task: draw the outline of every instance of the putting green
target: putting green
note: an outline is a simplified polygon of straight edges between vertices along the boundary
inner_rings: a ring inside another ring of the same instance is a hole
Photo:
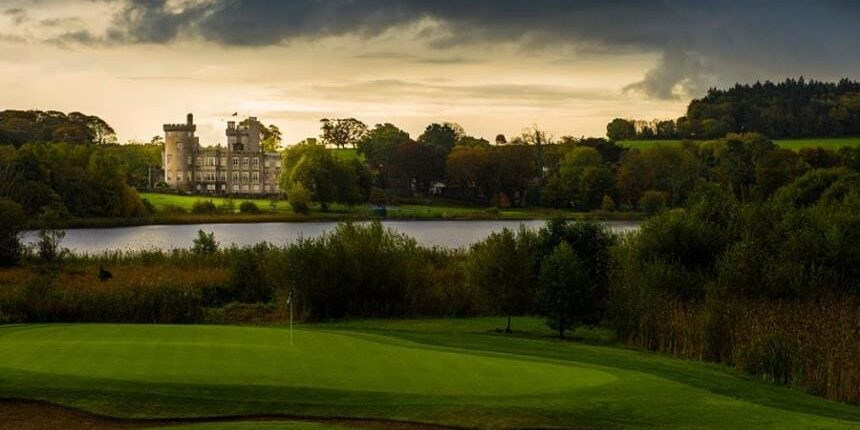
[[[613,382],[617,377],[591,367],[553,364],[405,346],[397,343],[377,342],[366,336],[355,336],[308,330],[295,330],[291,346],[288,330],[213,326],[54,325],[12,331],[0,337],[0,367],[46,374],[153,383],[262,386],[280,386],[372,392],[428,395],[502,396],[508,393],[527,395],[554,393],[592,387]]]
[[[466,320],[374,321],[315,326],[295,331],[291,347],[289,331],[282,328],[248,328],[224,326],[112,325],[25,325],[0,327],[0,398],[40,400],[112,417],[149,419],[247,417],[246,422],[200,423],[180,428],[201,429],[325,430],[310,422],[256,422],[270,417],[340,417],[428,423],[483,429],[546,428],[659,429],[860,429],[860,407],[827,401],[792,390],[743,378],[723,367],[616,348],[491,334],[497,319]]]

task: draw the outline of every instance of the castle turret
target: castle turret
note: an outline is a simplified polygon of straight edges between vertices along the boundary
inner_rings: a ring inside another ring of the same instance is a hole
[[[196,126],[193,122],[193,114],[189,113],[185,124],[164,124],[163,129],[165,133],[164,142],[164,156],[163,163],[165,175],[164,180],[170,186],[182,191],[190,191],[195,169],[195,157],[199,144],[199,138],[195,136]]]

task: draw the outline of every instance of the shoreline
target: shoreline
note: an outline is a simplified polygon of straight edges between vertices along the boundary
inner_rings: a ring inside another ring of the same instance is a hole
[[[480,210],[467,214],[431,216],[400,216],[396,214],[385,217],[371,216],[358,214],[330,213],[315,213],[308,215],[301,215],[290,213],[232,214],[213,214],[199,215],[187,214],[167,215],[159,214],[149,217],[127,218],[79,218],[66,220],[59,228],[65,229],[114,228],[159,225],[222,224],[295,223],[322,222],[342,222],[351,221],[362,222],[378,220],[383,221],[421,221],[425,222],[442,221],[522,221],[545,220],[561,217],[565,219],[587,221],[641,221],[645,216],[638,212],[572,212],[538,209],[539,213],[493,214]],[[37,230],[42,226],[35,223],[26,227],[28,231]]]

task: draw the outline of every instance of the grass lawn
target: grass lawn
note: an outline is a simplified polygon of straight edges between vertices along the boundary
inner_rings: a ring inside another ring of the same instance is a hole
[[[21,325],[0,327],[0,398],[23,398],[48,401],[104,415],[132,418],[166,418],[271,415],[387,419],[483,428],[538,428],[551,427],[617,429],[646,428],[765,428],[843,429],[860,427],[860,407],[831,402],[781,387],[742,378],[724,367],[662,357],[599,344],[599,334],[589,343],[555,341],[545,337],[550,332],[532,318],[513,321],[521,335],[507,338],[491,330],[501,324],[501,319],[369,321],[301,326],[291,339],[287,329],[216,326],[104,325],[85,324]],[[246,422],[177,427],[192,429],[315,429],[311,424]]]
[[[211,196],[166,194],[158,193],[140,193],[141,197],[152,203],[158,212],[156,216],[158,222],[225,222],[282,221],[362,219],[375,218],[371,205],[363,205],[350,207],[339,204],[331,204],[329,212],[321,212],[318,205],[312,205],[310,215],[298,215],[293,213],[287,201],[283,200],[272,201],[268,199],[232,199],[237,213],[231,214],[198,215],[163,213],[165,209],[171,206],[180,208],[190,212],[195,201],[210,200],[217,206],[224,204],[227,198]],[[414,204],[392,205],[387,207],[387,219],[424,220],[447,219],[510,219],[515,220],[538,219],[547,219],[558,216],[585,219],[636,219],[638,214],[622,212],[607,213],[595,212],[588,213],[554,209],[538,208],[514,208],[490,209],[478,206],[456,205],[447,203],[437,204]],[[254,202],[263,213],[257,214],[238,214],[238,208],[241,202],[248,200]]]
[[[334,148],[329,150],[338,158],[345,160],[350,160],[358,158],[360,160],[364,161],[365,158],[363,154],[358,153],[357,149],[353,148]]]
[[[860,146],[860,137],[847,137],[843,138],[821,138],[799,139],[775,140],[774,142],[781,147],[797,151],[803,148],[808,148],[821,147],[826,149],[837,150],[842,147],[847,146]],[[682,140],[631,140],[629,141],[621,141],[620,145],[630,148],[634,148],[647,149],[655,146],[664,145],[680,145]]]

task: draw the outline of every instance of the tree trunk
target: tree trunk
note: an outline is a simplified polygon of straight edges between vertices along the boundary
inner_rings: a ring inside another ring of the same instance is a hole
[[[559,338],[563,340],[564,338],[564,332],[565,332],[564,328],[559,328]]]
[[[507,318],[507,325],[505,331],[506,334],[510,334],[512,333],[512,329],[511,320],[512,319],[511,315],[508,315]]]

